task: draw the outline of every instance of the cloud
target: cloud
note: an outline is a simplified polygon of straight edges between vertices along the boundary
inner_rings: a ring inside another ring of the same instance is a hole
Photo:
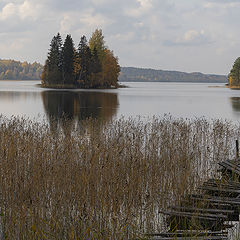
[[[104,28],[111,24],[112,20],[107,18],[103,15],[96,12],[92,8],[84,11],[80,13],[76,11],[67,12],[63,14],[60,24],[60,28],[59,31],[63,34],[71,33],[75,33],[79,35],[88,35],[92,33],[96,28]]]
[[[138,66],[156,68],[173,69],[187,71],[195,71],[227,73],[229,61],[232,65],[232,61],[240,52],[238,43],[240,38],[239,26],[240,17],[239,13],[240,7],[240,0],[190,0],[115,0],[0,0],[0,46],[1,58],[12,58],[30,61],[40,61],[44,63],[51,39],[58,31],[64,36],[70,32],[76,44],[82,35],[86,35],[88,40],[95,28],[102,28],[107,45],[119,56],[120,63],[125,66]],[[206,59],[211,59],[213,63],[222,62],[221,68],[216,64],[211,66],[206,63]],[[187,56],[189,60],[181,60]]]
[[[23,20],[27,18],[31,18],[31,19],[35,20],[39,17],[39,13],[42,11],[42,7],[40,4],[36,4],[28,0],[25,0],[22,4],[12,3],[12,2],[5,5],[0,13],[0,20],[7,20],[14,17],[15,18],[17,17]]]
[[[204,4],[204,8],[209,9],[213,9],[215,10],[219,8],[226,9],[240,7],[240,1],[219,1],[221,2],[209,1],[211,2],[207,2]]]
[[[128,16],[134,17],[138,17],[144,14],[145,14],[151,10],[153,6],[152,0],[137,0],[137,2],[139,6],[136,8],[129,8],[125,10],[125,14]]]
[[[199,46],[213,43],[213,41],[208,38],[205,33],[204,30],[199,31],[195,30],[189,30],[185,32],[183,36],[180,37],[175,40],[168,40],[164,41],[164,44],[167,46]]]

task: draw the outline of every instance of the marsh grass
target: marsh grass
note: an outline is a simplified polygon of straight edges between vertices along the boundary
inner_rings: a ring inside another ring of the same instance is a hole
[[[211,176],[217,174],[216,170],[217,162],[224,160],[235,155],[233,146],[240,130],[239,126],[227,121],[199,119],[175,119],[170,116],[159,117],[155,117],[146,121],[139,118],[133,119],[119,119],[106,124],[90,119],[82,122],[80,126],[69,124],[66,120],[64,131],[51,131],[48,124],[33,122],[29,120],[16,118],[6,119],[0,116],[0,180],[1,234],[3,239],[135,239],[145,232],[151,233],[165,229],[163,218],[159,210],[179,201],[181,197],[192,192],[200,182]]]

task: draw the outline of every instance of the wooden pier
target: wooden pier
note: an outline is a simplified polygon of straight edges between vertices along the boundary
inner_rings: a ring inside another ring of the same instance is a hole
[[[166,219],[169,230],[168,232],[152,234],[146,234],[147,238],[153,240],[186,240],[190,239],[207,240],[228,239],[228,230],[234,226],[228,223],[239,220],[240,208],[240,159],[237,155],[237,158],[233,160],[228,160],[219,163],[221,175],[218,179],[210,179],[202,184],[195,192],[194,194],[189,195],[180,201],[179,205],[170,207],[167,209],[159,212],[166,215]]]

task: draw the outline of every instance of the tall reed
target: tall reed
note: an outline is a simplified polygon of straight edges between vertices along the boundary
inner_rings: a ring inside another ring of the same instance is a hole
[[[213,120],[209,121],[203,118],[190,119],[175,119],[168,115],[163,117],[155,117],[147,120],[139,118],[119,119],[106,124],[90,119],[83,122],[79,125],[70,124],[66,121],[62,130],[52,131],[47,123],[37,123],[25,119],[13,118],[9,120],[1,116],[0,121],[0,197],[1,219],[0,230],[2,239],[124,239],[135,238],[145,232],[152,232],[159,231],[165,228],[162,215],[158,213],[159,209],[163,208],[178,201],[180,197],[191,192],[198,184],[210,176],[216,174],[217,162],[234,157],[234,141],[239,136],[240,126],[224,120]]]

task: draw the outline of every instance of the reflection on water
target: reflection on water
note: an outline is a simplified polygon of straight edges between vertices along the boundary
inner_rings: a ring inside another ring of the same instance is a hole
[[[46,115],[51,119],[62,120],[63,118],[67,118],[71,120],[76,120],[80,121],[85,119],[90,118],[100,119],[104,121],[110,120],[117,112],[118,104],[119,106],[117,93],[95,92],[82,92],[60,91],[43,91],[41,94]]]
[[[125,83],[130,87],[113,90],[95,90],[51,91],[37,87],[36,84],[41,82],[31,81],[0,81],[0,113],[7,117],[18,116],[36,120],[41,122],[52,117],[56,118],[61,121],[63,114],[70,119],[74,119],[75,122],[91,117],[107,121],[114,117],[119,118],[123,115],[125,118],[138,116],[149,117],[154,115],[159,116],[170,113],[174,117],[193,118],[197,117],[216,118],[221,118],[240,121],[240,90],[231,90],[227,88],[219,88],[213,87],[217,84],[199,84],[177,83]]]
[[[236,112],[240,113],[240,97],[232,97],[230,98],[232,106],[232,107],[234,111],[235,112]]]

